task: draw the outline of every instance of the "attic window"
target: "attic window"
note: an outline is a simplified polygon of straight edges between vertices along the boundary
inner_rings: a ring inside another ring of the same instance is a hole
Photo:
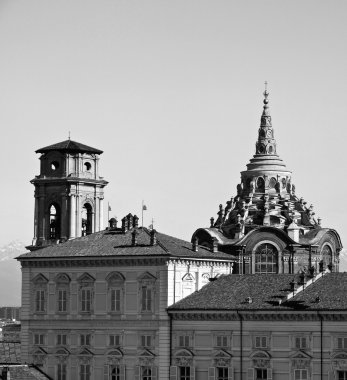
[[[59,163],[57,161],[53,161],[52,163],[51,161],[51,170],[55,171],[56,170],[59,168]]]
[[[89,162],[85,162],[87,163],[84,163],[85,169],[86,171],[90,171],[91,169],[91,164]]]

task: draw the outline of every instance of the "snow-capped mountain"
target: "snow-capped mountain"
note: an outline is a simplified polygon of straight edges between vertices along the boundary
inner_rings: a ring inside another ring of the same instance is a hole
[[[25,246],[22,242],[14,241],[4,246],[0,247],[0,306],[20,306],[21,302],[21,274],[20,263],[16,260],[14,258],[26,252]]]

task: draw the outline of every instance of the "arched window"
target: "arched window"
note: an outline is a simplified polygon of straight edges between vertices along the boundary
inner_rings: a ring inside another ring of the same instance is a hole
[[[258,177],[256,184],[257,188],[259,192],[264,192],[265,190],[265,182],[263,178],[262,177]]]
[[[59,239],[60,237],[60,224],[59,211],[59,207],[55,204],[51,204],[50,208],[49,209],[49,238],[52,239]]]
[[[331,246],[328,244],[324,244],[321,250],[321,258],[323,262],[324,266],[324,268],[327,268],[327,266],[332,264],[332,258],[333,252]]]
[[[85,203],[83,206],[82,213],[82,236],[88,235],[92,233],[93,231],[93,226],[92,222],[93,218],[92,219],[93,212],[92,207],[89,203]]]
[[[255,261],[255,273],[278,273],[278,252],[276,248],[272,245],[267,243],[263,243],[256,248],[254,257]]]

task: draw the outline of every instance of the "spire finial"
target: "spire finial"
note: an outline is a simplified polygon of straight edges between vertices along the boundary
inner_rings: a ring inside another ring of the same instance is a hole
[[[267,89],[268,83],[269,82],[265,81],[265,90],[263,94],[264,96],[264,101],[263,101],[265,105],[268,104],[268,97],[269,93]]]
[[[68,138],[70,141],[70,130],[68,134]]]

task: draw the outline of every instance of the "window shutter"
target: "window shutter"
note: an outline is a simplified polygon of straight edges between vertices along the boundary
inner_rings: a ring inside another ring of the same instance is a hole
[[[247,380],[254,380],[254,370],[253,368],[249,368],[247,371]],[[242,373],[241,376],[242,378]]]
[[[178,368],[177,366],[170,366],[170,380],[177,380],[177,376]]]
[[[120,380],[125,380],[125,365],[120,365]]]
[[[190,369],[190,374],[191,374],[190,378],[191,380],[195,380],[195,367],[191,366]]]
[[[140,370],[141,370],[140,366],[135,366],[135,375],[134,380],[140,380]]]
[[[108,365],[104,365],[104,380],[109,380],[109,367]]]
[[[154,380],[157,380],[157,367],[153,366],[151,369],[152,373],[152,378],[150,379]]]
[[[267,371],[267,380],[272,380],[272,368],[268,368]]]
[[[233,367],[229,367],[228,370],[228,380],[233,380]]]
[[[208,370],[208,380],[215,380],[215,367],[209,367]]]

